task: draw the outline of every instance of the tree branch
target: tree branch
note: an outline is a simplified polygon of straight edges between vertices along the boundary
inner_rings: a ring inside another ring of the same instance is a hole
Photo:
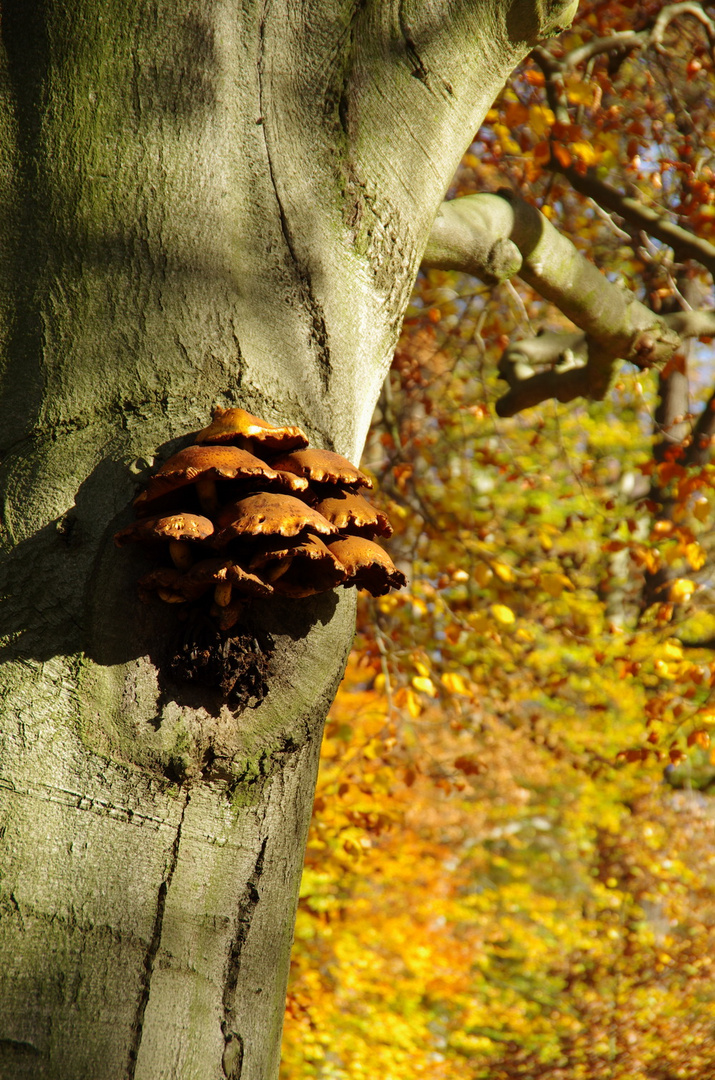
[[[578,192],[592,199],[601,207],[613,211],[634,227],[645,232],[671,247],[679,259],[691,258],[699,262],[715,277],[715,245],[669,220],[666,216],[630,197],[623,195],[616,189],[598,179],[592,170],[582,173],[573,166],[563,166],[553,155],[547,167],[564,175]]]
[[[562,69],[573,69],[599,55],[608,52],[619,52],[652,47],[661,48],[667,28],[674,20],[684,15],[689,15],[697,19],[705,27],[710,43],[715,43],[715,23],[707,14],[700,3],[689,0],[664,6],[649,26],[640,31],[620,31],[608,36],[594,38],[566,54],[560,60],[552,59]],[[547,52],[542,47],[539,52]]]
[[[646,330],[659,334],[660,320],[627,290],[612,284],[534,207],[508,192],[467,196],[443,203],[435,221],[423,259],[424,265],[466,271],[490,282],[505,280],[517,273],[589,335],[597,339],[604,353],[642,363],[643,349],[639,338]],[[649,346],[651,364],[667,358],[673,352],[668,334],[663,357],[657,354],[657,345]]]
[[[564,83],[565,74],[602,53],[628,51],[652,46],[661,50],[666,29],[676,19],[685,15],[694,16],[705,27],[711,47],[715,44],[715,24],[698,2],[687,1],[664,6],[648,28],[640,31],[623,31],[601,38],[595,38],[560,58],[543,46],[536,47],[530,55],[544,74],[547,100],[558,121],[569,124],[570,117]],[[665,215],[620,192],[597,178],[593,169],[584,173],[571,165],[564,165],[552,154],[548,168],[563,175],[579,193],[590,198],[598,205],[616,213],[631,225],[670,246],[679,259],[691,258],[697,260],[715,277],[715,246],[668,219]]]
[[[591,385],[589,361],[598,351],[599,343],[585,334],[548,332],[510,344],[499,361],[499,374],[510,384],[511,390],[497,402],[497,414],[508,417],[551,397],[563,403],[582,395],[598,399],[600,387]],[[659,317],[659,321],[669,330],[677,335],[678,344],[673,348],[673,353],[686,338],[715,336],[715,311],[675,312]],[[692,452],[688,456],[688,463],[703,463],[708,459],[711,440],[715,433],[715,391],[693,432]],[[534,366],[550,365],[551,370],[535,373]]]
[[[715,318],[701,312],[682,312],[668,318],[658,317],[627,290],[611,283],[535,208],[508,193],[469,195],[441,205],[423,259],[423,266],[468,272],[492,284],[517,274],[584,331],[583,335],[549,334],[509,347],[500,359],[499,372],[510,385],[510,392],[497,403],[497,413],[507,416],[552,397],[565,401],[583,395],[599,399],[605,395],[616,359],[625,359],[640,367],[663,366],[679,345],[682,336],[711,335],[715,329]],[[531,363],[555,363],[550,371],[535,373]]]
[[[713,443],[715,436],[715,391],[713,391],[708,400],[694,427],[692,434],[692,440],[686,456],[686,464],[699,465],[704,465],[710,460]]]

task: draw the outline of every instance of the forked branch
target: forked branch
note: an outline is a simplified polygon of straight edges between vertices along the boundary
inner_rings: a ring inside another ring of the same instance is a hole
[[[497,404],[498,415],[509,416],[552,397],[564,402],[579,396],[602,399],[607,391],[616,361],[626,360],[641,368],[663,367],[686,337],[715,336],[715,312],[689,311],[660,316],[638,301],[625,286],[613,284],[531,205],[509,193],[470,195],[441,204],[423,259],[424,267],[459,270],[491,283],[504,282],[516,274],[579,326],[581,333],[549,333],[515,343],[503,353],[498,370],[511,389]]]

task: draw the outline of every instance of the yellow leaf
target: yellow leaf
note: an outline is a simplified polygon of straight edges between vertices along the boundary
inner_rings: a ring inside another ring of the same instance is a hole
[[[529,107],[529,126],[537,137],[541,138],[548,132],[555,121],[555,115],[549,107],[534,105]]]
[[[492,604],[489,609],[496,620],[504,625],[509,625],[515,623],[515,616],[513,612],[508,606],[500,604]]]
[[[410,715],[414,720],[421,714],[422,706],[418,697],[414,694],[412,690],[407,689],[405,697],[406,697],[405,704]]]
[[[637,565],[645,567],[650,573],[654,573],[659,569],[661,560],[660,554],[657,550],[644,547],[640,545],[634,545],[631,549],[631,556]]]
[[[662,658],[669,660],[683,660],[683,653],[681,643],[673,639],[670,639],[663,643],[659,650],[659,653]]]
[[[542,575],[540,583],[542,588],[550,595],[554,597],[560,596],[565,589],[569,589],[573,590],[574,586],[566,575],[555,572]]]
[[[428,679],[430,675],[430,670],[427,665],[420,661],[416,660],[414,663],[415,668],[418,674],[419,675]]]
[[[381,740],[372,738],[367,745],[363,747],[362,754],[365,759],[372,760],[380,754],[383,750],[383,745]]]
[[[411,682],[415,689],[432,697],[436,697],[437,691],[431,679],[424,676],[419,676],[412,678]]]
[[[448,672],[441,675],[441,680],[448,692],[460,694],[468,694],[468,687],[464,677],[456,673]]]
[[[492,128],[497,135],[500,143],[504,151],[509,154],[521,154],[521,146],[511,136],[510,130],[506,125],[499,123],[495,123]]]
[[[580,105],[591,106],[594,100],[595,85],[587,82],[578,81],[572,83],[567,88],[567,94],[569,102]]]
[[[382,732],[387,718],[383,715],[374,715],[363,719],[361,726],[362,732],[366,735],[373,738]]]
[[[490,564],[494,572],[501,581],[509,584],[515,580],[515,574],[511,567],[498,561],[494,561]]]
[[[570,148],[575,157],[581,160],[588,166],[593,166],[599,161],[599,155],[589,143],[582,141],[578,141],[570,144]]]
[[[703,567],[706,561],[706,553],[696,541],[686,545],[685,552],[686,558],[692,569],[697,571]]]
[[[321,754],[323,758],[332,758],[338,755],[340,748],[338,744],[335,740],[325,738],[323,741],[321,749]]]
[[[706,521],[709,515],[709,504],[708,499],[704,496],[700,496],[695,502],[693,509],[693,513],[697,520],[701,522]]]
[[[689,579],[680,578],[673,581],[670,586],[669,595],[669,599],[675,603],[685,603],[689,601],[693,594],[696,588],[696,583]]]
[[[678,664],[669,664],[662,660],[656,660],[654,664],[654,671],[662,678],[672,680],[678,677]]]
[[[483,587],[487,585],[493,575],[492,569],[484,563],[479,563],[474,570],[474,577],[478,584]]]
[[[671,545],[664,554],[665,561],[670,565],[674,565],[681,558],[681,553],[675,545]]]

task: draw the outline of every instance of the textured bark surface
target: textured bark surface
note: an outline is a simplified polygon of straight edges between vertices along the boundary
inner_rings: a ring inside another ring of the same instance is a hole
[[[172,609],[158,614],[135,599],[141,560],[115,550],[111,536],[130,519],[130,501],[147,472],[208,421],[212,404],[239,403],[262,416],[303,426],[313,442],[358,458],[430,226],[458,160],[510,69],[566,4],[499,0],[316,0],[298,5],[290,0],[7,1],[2,12],[0,155],[0,281],[2,552],[0,701],[0,1077],[63,1080],[268,1080],[275,1075],[293,919],[323,718],[335,690],[352,634],[353,600],[346,594],[258,608],[256,618],[278,641],[269,694],[259,708],[235,713],[214,694],[173,685],[164,671],[178,627]]]

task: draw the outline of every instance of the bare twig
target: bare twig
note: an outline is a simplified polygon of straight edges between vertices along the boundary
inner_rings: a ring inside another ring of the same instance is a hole
[[[592,39],[558,59],[542,47],[533,51],[532,55],[543,68],[542,55],[537,57],[536,53],[549,55],[551,66],[558,65],[561,73],[567,69],[572,70],[601,54],[609,52],[622,52],[653,47],[662,47],[665,33],[671,23],[682,16],[687,15],[694,17],[704,26],[711,45],[715,43],[715,23],[705,11],[700,3],[689,0],[664,6],[650,25],[639,31],[619,31],[607,36]]]
[[[662,50],[665,33],[672,22],[684,16],[694,17],[704,26],[711,48],[715,46],[715,23],[698,2],[687,1],[664,6],[648,27],[638,31],[622,31],[600,38],[595,38],[559,58],[542,46],[532,50],[531,57],[544,73],[547,100],[558,121],[562,123],[570,122],[564,78],[568,72],[606,52],[621,52],[652,47]],[[601,207],[614,212],[635,228],[645,232],[671,247],[679,259],[693,258],[715,276],[715,246],[672,221],[665,215],[620,192],[598,179],[592,170],[583,173],[571,165],[563,165],[553,154],[548,167],[566,177],[575,189]]]
[[[582,175],[574,166],[562,166],[556,158],[552,157],[549,167],[563,174],[575,189],[602,207],[616,213],[634,227],[643,231],[671,247],[679,259],[691,258],[697,261],[715,276],[715,245],[674,223],[663,214],[620,192],[597,178],[591,170]]]

